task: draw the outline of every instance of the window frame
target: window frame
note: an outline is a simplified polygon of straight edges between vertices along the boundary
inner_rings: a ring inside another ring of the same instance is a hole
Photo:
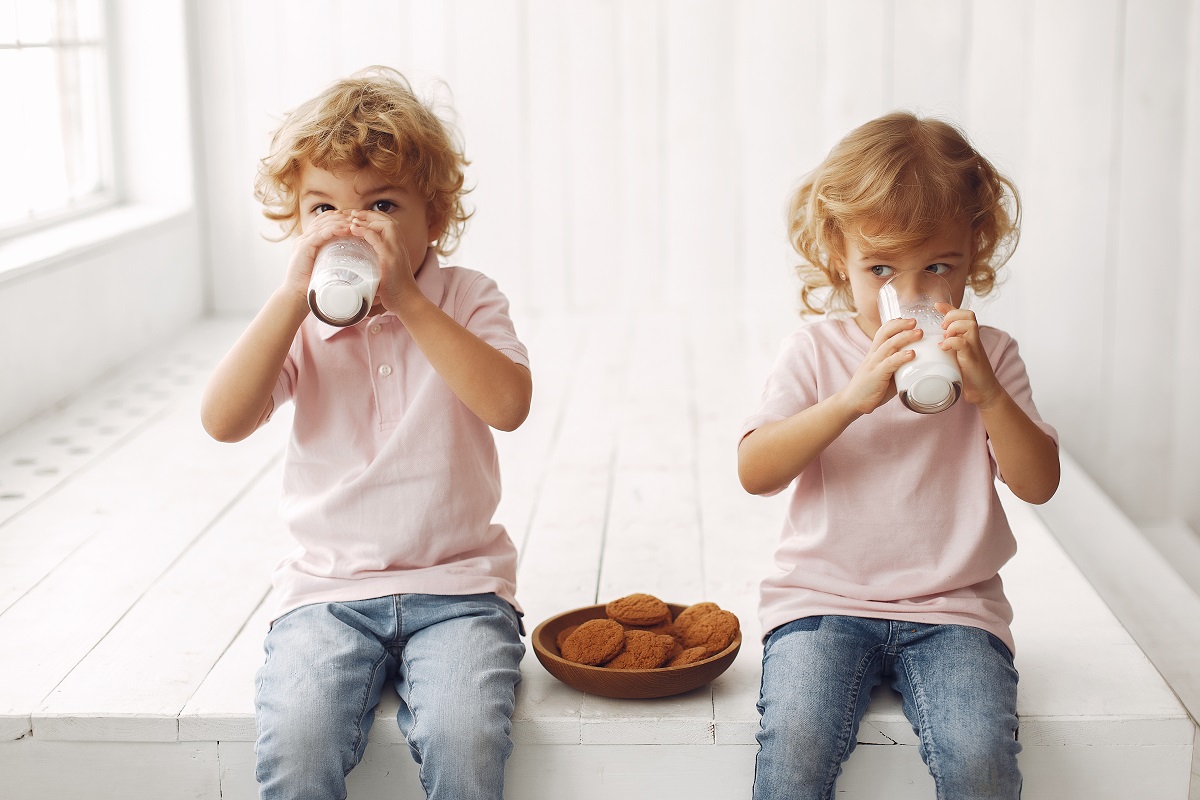
[[[118,121],[117,96],[115,81],[114,39],[115,21],[112,0],[95,0],[99,29],[95,36],[78,36],[73,39],[49,39],[45,41],[23,42],[15,34],[12,43],[0,41],[0,50],[17,50],[34,48],[54,50],[96,48],[100,51],[94,62],[101,67],[103,74],[97,77],[98,85],[96,103],[95,142],[87,146],[93,151],[97,161],[97,181],[93,190],[73,196],[68,191],[60,205],[41,211],[31,211],[21,218],[10,222],[0,221],[0,246],[28,235],[45,233],[49,229],[116,208],[122,203],[121,173],[115,141]],[[79,62],[74,77],[81,82],[86,68]],[[85,135],[85,125],[74,133]]]

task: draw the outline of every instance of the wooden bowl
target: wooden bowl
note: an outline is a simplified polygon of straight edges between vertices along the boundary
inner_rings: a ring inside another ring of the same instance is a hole
[[[742,641],[741,632],[737,633],[730,645],[720,652],[702,661],[682,666],[641,670],[615,669],[577,664],[561,657],[556,642],[557,635],[564,629],[594,619],[606,617],[605,605],[599,604],[561,613],[544,621],[535,628],[531,639],[536,657],[551,675],[578,690],[600,696],[625,699],[666,697],[686,692],[708,684],[726,670],[736,657]],[[673,618],[688,606],[668,604]]]

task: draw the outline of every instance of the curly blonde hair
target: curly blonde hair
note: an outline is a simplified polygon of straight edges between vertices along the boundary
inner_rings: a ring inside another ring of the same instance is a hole
[[[427,202],[431,225],[441,231],[436,249],[443,257],[455,251],[470,215],[461,202],[466,193],[464,169],[468,164],[458,132],[415,94],[406,78],[394,69],[374,65],[338,82],[290,112],[274,134],[269,154],[260,161],[254,195],[263,205],[266,218],[282,223],[284,238],[298,232],[301,224],[297,181],[305,163],[336,173],[372,168],[396,184],[417,193]]]
[[[865,123],[842,139],[815,170],[805,176],[789,200],[788,233],[790,242],[804,261],[795,268],[803,284],[801,292],[802,315],[821,315],[836,311],[855,311],[848,281],[839,274],[845,259],[847,239],[869,252],[892,253],[925,242],[946,224],[969,223],[973,234],[973,255],[966,284],[979,297],[995,288],[999,268],[1011,257],[1019,238],[1021,207],[1016,186],[972,147],[964,133],[952,123],[898,111]]]

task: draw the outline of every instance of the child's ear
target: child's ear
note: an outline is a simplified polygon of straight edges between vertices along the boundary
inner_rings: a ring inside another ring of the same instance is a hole
[[[431,243],[440,240],[445,231],[446,223],[446,219],[444,215],[437,219],[431,215],[430,218],[427,236],[427,243]]]

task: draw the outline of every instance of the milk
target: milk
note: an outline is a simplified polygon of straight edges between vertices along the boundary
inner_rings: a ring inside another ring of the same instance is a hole
[[[915,352],[915,358],[901,366],[893,375],[901,402],[908,408],[919,413],[931,414],[945,410],[954,404],[961,394],[962,381],[955,354],[938,347],[945,335],[941,326],[945,316],[935,309],[940,302],[952,306],[952,295],[948,282],[935,273],[923,269],[898,273],[880,288],[878,299],[881,322],[902,318],[914,318],[923,334],[921,339],[908,346]]]
[[[371,246],[362,238],[350,236],[332,239],[318,251],[309,285],[308,298],[310,308],[317,317],[328,324],[339,327],[353,325],[366,317],[373,303],[380,279],[380,271],[376,254]]]
[[[906,315],[917,319],[923,334],[922,338],[909,346],[915,353],[915,358],[901,366],[896,372],[894,377],[901,402],[910,409],[919,413],[936,413],[952,406],[961,395],[961,377],[955,354],[938,347],[944,336],[940,323],[941,315],[931,309],[917,309]]]

